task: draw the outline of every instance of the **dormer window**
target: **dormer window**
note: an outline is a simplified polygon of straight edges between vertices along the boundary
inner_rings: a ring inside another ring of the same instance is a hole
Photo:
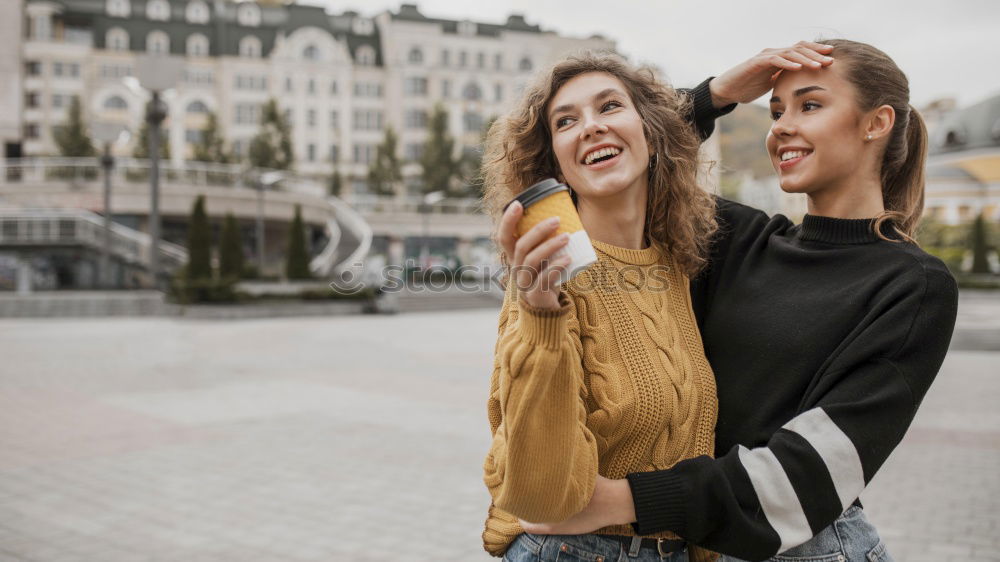
[[[239,24],[245,26],[259,26],[261,17],[259,7],[255,4],[251,2],[244,2],[239,5],[237,11],[237,19]]]
[[[185,13],[188,23],[202,24],[209,22],[210,14],[208,6],[203,0],[192,0],[187,4]]]
[[[462,21],[458,23],[457,30],[460,35],[465,35],[469,36],[477,34],[477,24],[473,22],[469,21]]]
[[[418,47],[412,47],[408,54],[408,62],[412,64],[421,64],[423,61],[423,55],[422,50]]]
[[[125,30],[119,27],[115,27],[108,30],[105,37],[105,49],[113,51],[127,51],[129,48],[129,35]]]
[[[261,42],[256,36],[246,36],[239,40],[239,56],[246,58],[261,58],[262,48]]]
[[[157,30],[149,33],[146,42],[146,49],[149,54],[160,55],[167,55],[170,51],[170,42],[169,37],[165,32]]]
[[[519,70],[524,71],[531,71],[533,67],[530,57],[525,56],[520,60],[519,65]]]
[[[312,61],[316,61],[320,60],[320,52],[317,46],[313,45],[307,45],[303,50],[302,56],[304,60]]]
[[[168,0],[148,0],[146,7],[146,15],[148,19],[159,21],[168,21],[170,18],[170,6]]]
[[[368,45],[363,45],[356,50],[356,63],[360,66],[374,66],[376,63],[376,54],[374,49]]]
[[[209,40],[205,35],[199,34],[193,34],[187,38],[186,51],[188,56],[197,57],[205,57],[209,55]]]
[[[106,10],[109,16],[120,17],[129,17],[131,13],[130,6],[130,0],[107,0],[106,6]]]
[[[352,23],[352,29],[355,34],[362,35],[371,35],[374,30],[374,24],[371,20],[362,18],[355,18]]]

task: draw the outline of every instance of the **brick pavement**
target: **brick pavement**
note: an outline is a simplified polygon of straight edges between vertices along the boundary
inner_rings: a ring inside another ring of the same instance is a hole
[[[0,561],[255,561],[382,560],[486,561],[478,540],[488,499],[479,475],[489,436],[484,408],[495,335],[496,310],[376,316],[218,322],[167,318],[131,319],[0,320]],[[996,352],[954,351],[927,399],[913,429],[862,498],[898,561],[1000,560],[1000,420],[995,405],[1000,389]]]

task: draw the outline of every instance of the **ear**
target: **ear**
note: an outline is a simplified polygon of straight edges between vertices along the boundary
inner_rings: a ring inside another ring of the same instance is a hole
[[[884,137],[887,138],[891,133],[895,120],[895,110],[889,105],[882,105],[871,112],[867,124],[865,135],[870,135],[872,140],[876,140]]]

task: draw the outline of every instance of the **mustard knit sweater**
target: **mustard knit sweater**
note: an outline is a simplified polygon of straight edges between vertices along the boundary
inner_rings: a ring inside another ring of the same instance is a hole
[[[499,557],[522,530],[516,518],[538,522],[562,521],[583,509],[591,499],[597,474],[617,480],[629,473],[665,469],[684,459],[713,453],[717,404],[714,377],[706,358],[691,306],[688,279],[655,247],[633,250],[593,241],[599,260],[561,289],[559,310],[538,310],[519,300],[513,279],[509,281],[501,313],[487,408],[493,440],[484,465],[484,480],[493,499],[483,535],[484,549]],[[635,535],[631,525],[600,528],[600,534]],[[693,560],[713,560],[711,552],[690,552]],[[668,531],[652,537],[678,538]]]

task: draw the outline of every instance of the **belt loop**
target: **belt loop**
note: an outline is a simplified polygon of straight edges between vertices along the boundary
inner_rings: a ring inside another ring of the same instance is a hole
[[[628,554],[629,558],[634,558],[638,557],[641,548],[642,542],[642,538],[638,536],[632,536],[631,542]]]
[[[663,544],[665,541],[665,539],[659,538],[657,540],[657,550],[659,554],[662,558],[671,553],[669,552],[664,552],[663,548]]]

